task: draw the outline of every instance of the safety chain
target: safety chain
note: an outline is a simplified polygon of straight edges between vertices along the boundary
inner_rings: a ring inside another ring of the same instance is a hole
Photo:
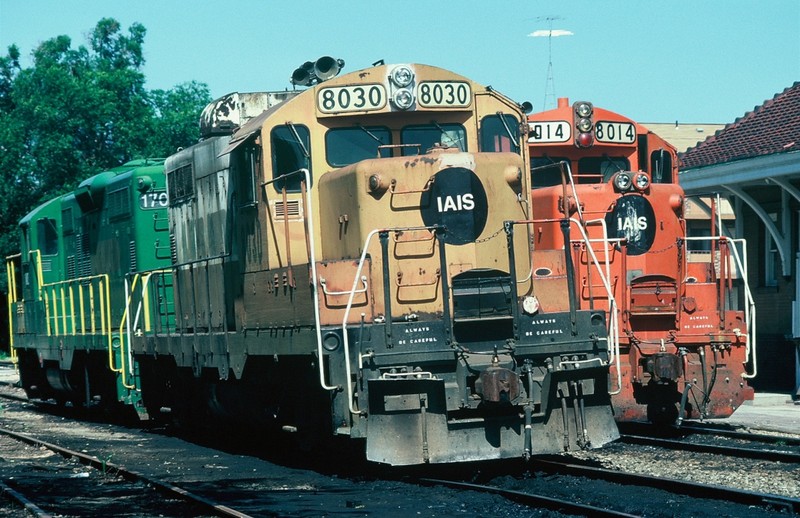
[[[475,241],[476,244],[481,243],[488,241],[492,239],[504,231],[504,227],[502,227],[496,231],[492,234],[483,239],[479,239]]]

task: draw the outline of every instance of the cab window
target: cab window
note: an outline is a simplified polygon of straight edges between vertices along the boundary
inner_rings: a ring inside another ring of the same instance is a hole
[[[260,169],[261,153],[261,148],[255,142],[255,138],[251,141],[246,143],[241,150],[231,155],[231,159],[234,166],[237,187],[234,194],[238,197],[238,207],[254,206],[257,202],[256,180]]]
[[[617,172],[630,170],[630,165],[627,158],[602,156],[604,157],[588,157],[580,159],[578,163],[578,172],[577,176],[581,179],[579,183],[596,183],[609,181],[613,176]]]
[[[352,128],[338,128],[329,130],[325,136],[326,157],[328,164],[334,167],[343,167],[367,159],[392,156],[389,149],[381,149],[379,154],[379,146],[391,145],[391,131],[385,127],[354,127]]]
[[[482,152],[511,152],[520,153],[519,141],[520,137],[519,132],[520,123],[514,116],[506,114],[488,116],[483,118],[481,123],[480,138],[480,147]]]
[[[56,255],[58,252],[58,238],[55,218],[42,218],[37,221],[38,247],[42,255]]]
[[[670,153],[665,150],[661,149],[651,153],[650,162],[650,169],[653,183],[672,183],[672,158]]]
[[[284,126],[275,127],[271,133],[272,161],[272,179],[277,181],[272,184],[276,191],[281,192],[285,186],[287,192],[301,192],[301,183],[305,177],[302,173],[294,174],[286,178],[276,180],[283,175],[296,172],[301,169],[308,169],[311,174],[310,147],[310,132],[306,126],[289,124]]]
[[[561,184],[562,176],[560,163],[564,161],[569,162],[568,158],[548,157],[531,157],[531,182],[532,188],[536,188],[552,186]]]
[[[408,146],[403,148],[403,155],[406,156],[424,153],[438,144],[442,146],[457,148],[461,151],[467,151],[466,138],[466,131],[462,125],[458,124],[439,124],[436,123],[428,125],[420,125],[408,126],[402,129],[401,134],[401,139],[403,144]]]

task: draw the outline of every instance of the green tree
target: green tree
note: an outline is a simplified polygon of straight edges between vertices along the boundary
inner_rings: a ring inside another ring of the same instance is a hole
[[[198,119],[203,107],[211,100],[207,85],[189,81],[170,90],[148,91],[145,86],[143,47],[146,29],[136,22],[124,33],[116,19],[106,18],[99,21],[88,37],[88,43],[74,48],[69,36],[57,36],[42,43],[32,52],[32,66],[24,69],[20,63],[20,49],[12,44],[6,55],[0,57],[0,233],[0,251],[4,257],[18,250],[17,223],[36,204],[73,189],[83,179],[135,158],[167,156],[177,148],[191,145],[199,139]],[[0,290],[5,290],[4,278],[0,283]]]
[[[149,156],[168,156],[176,152],[178,147],[187,147],[197,142],[199,135],[199,116],[202,110],[210,101],[210,93],[207,84],[192,81],[177,85],[172,90],[154,90],[150,92],[151,105],[155,111],[155,116],[152,120],[153,124],[150,133],[150,142],[148,148]],[[186,117],[187,113],[195,114],[195,117]]]

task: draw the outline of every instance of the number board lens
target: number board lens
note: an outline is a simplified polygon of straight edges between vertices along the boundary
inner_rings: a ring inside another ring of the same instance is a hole
[[[634,124],[617,122],[599,121],[595,125],[595,139],[600,142],[623,144],[630,144],[635,142],[636,132]]]
[[[386,104],[387,97],[385,86],[378,84],[367,85],[332,87],[323,88],[318,91],[317,103],[319,111],[325,114],[370,111],[381,110]]]
[[[571,125],[566,121],[545,121],[541,122],[529,122],[529,133],[528,142],[537,143],[556,143],[569,141],[571,137]]]
[[[416,92],[418,105],[425,108],[465,108],[470,106],[472,98],[471,86],[465,82],[437,81],[425,81],[418,84]]]

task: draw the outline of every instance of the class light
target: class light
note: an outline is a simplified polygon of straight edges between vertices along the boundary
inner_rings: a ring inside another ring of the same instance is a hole
[[[619,172],[614,178],[613,182],[618,191],[626,191],[631,188],[632,182],[631,177],[629,173],[623,172]]]
[[[637,173],[635,180],[635,186],[638,190],[642,191],[648,188],[650,184],[649,177],[644,173]]]
[[[413,105],[414,99],[413,95],[410,90],[406,89],[400,89],[395,92],[393,96],[393,102],[399,109],[403,110],[407,110]]]
[[[392,70],[390,74],[390,78],[397,86],[401,87],[405,87],[411,84],[414,78],[414,73],[408,66],[404,65],[399,65]]]

